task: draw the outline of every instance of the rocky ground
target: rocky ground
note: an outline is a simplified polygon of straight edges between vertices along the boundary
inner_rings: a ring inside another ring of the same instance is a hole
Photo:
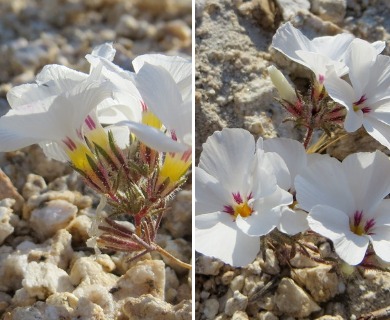
[[[309,73],[304,67],[292,62],[270,47],[272,37],[280,23],[290,20],[309,37],[324,35],[332,35],[345,31],[370,41],[388,40],[390,29],[389,21],[390,7],[388,1],[364,0],[263,0],[197,0],[195,18],[196,90],[195,94],[196,116],[196,157],[200,154],[203,142],[215,131],[227,127],[239,127],[247,129],[256,137],[268,138],[279,136],[302,140],[302,132],[293,128],[290,123],[281,123],[285,115],[279,103],[273,99],[277,94],[266,72],[266,66],[273,64],[283,71],[299,89],[307,88]],[[287,260],[277,251],[267,247],[263,254],[264,258],[259,256],[253,263],[244,268],[233,268],[208,257],[196,256],[196,319],[258,319],[265,320],[284,319],[357,319],[362,315],[390,306],[390,274],[386,272],[354,270],[347,274],[338,268],[314,261],[301,254]],[[341,160],[351,152],[384,149],[361,129],[326,151]],[[318,242],[319,251],[332,255],[328,242]],[[390,49],[388,45],[383,54],[389,55]],[[387,317],[371,319],[390,319],[388,314]]]
[[[140,260],[128,262],[129,254],[107,251],[97,256],[85,245],[99,200],[98,196],[83,183],[82,179],[65,164],[46,159],[39,147],[33,146],[19,151],[0,154],[0,319],[7,319],[170,319],[191,319],[191,273],[154,254],[146,256]],[[0,114],[4,114],[8,109],[6,93],[12,86],[33,81],[36,74],[45,64],[61,64],[87,73],[90,64],[83,58],[94,46],[106,42],[113,42],[117,52],[115,62],[124,68],[131,69],[131,59],[140,54],[154,52],[191,56],[191,27],[192,21],[191,0],[128,0],[76,0],[72,1],[52,0],[0,0]],[[191,262],[191,184],[187,184],[170,205],[158,237],[158,244],[184,261]]]

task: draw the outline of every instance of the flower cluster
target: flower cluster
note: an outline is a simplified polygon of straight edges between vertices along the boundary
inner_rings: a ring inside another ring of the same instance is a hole
[[[280,71],[271,65],[268,70],[272,81],[278,90],[281,103],[289,114],[287,119],[306,129],[306,135],[303,142],[282,138],[255,141],[252,135],[244,129],[224,129],[211,135],[204,144],[198,167],[195,172],[196,182],[195,224],[196,228],[196,251],[217,258],[234,266],[244,266],[253,261],[260,250],[259,236],[271,235],[274,229],[290,237],[297,234],[318,234],[332,241],[336,253],[346,263],[352,265],[369,265],[369,258],[375,253],[377,261],[390,263],[390,202],[387,198],[390,192],[390,159],[380,151],[372,153],[362,152],[351,154],[341,161],[316,151],[324,151],[326,146],[336,142],[335,130],[352,132],[363,126],[370,135],[390,149],[390,58],[380,54],[386,45],[382,42],[370,43],[347,34],[320,37],[309,40],[289,22],[278,28],[271,45],[292,60],[310,69],[313,73],[313,83],[305,95],[294,89]],[[309,146],[315,130],[322,130],[324,135],[316,144]]]
[[[0,151],[11,151],[33,144],[38,143],[49,158],[69,163],[81,175],[89,186],[99,193],[111,207],[112,216],[105,218],[105,223],[99,226],[100,231],[96,240],[100,247],[132,252],[139,251],[148,252],[152,250],[163,252],[154,242],[157,231],[168,201],[185,181],[187,172],[191,164],[191,62],[183,58],[152,54],[140,56],[133,60],[134,72],[127,71],[112,63],[116,52],[111,44],[102,44],[85,57],[91,65],[89,74],[79,72],[60,65],[48,65],[38,74],[34,83],[17,86],[9,91],[7,97],[11,107],[10,111],[0,118]],[[135,228],[131,230],[113,219],[118,215],[125,215]]]

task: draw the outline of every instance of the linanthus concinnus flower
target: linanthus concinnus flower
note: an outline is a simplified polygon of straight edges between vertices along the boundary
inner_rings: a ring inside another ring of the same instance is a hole
[[[195,247],[198,252],[218,258],[226,263],[236,266],[243,266],[253,261],[260,249],[259,236],[267,234],[277,226],[280,216],[280,206],[292,203],[292,195],[278,187],[272,167],[264,159],[264,151],[259,147],[257,148],[253,137],[248,131],[241,129],[224,129],[209,137],[203,147],[199,164],[195,172],[196,185],[195,194],[195,215],[196,238]]]
[[[310,228],[333,242],[336,252],[342,260],[351,265],[357,265],[361,263],[365,255],[370,242],[378,258],[390,263],[390,200],[384,198],[390,193],[390,175],[385,173],[390,172],[390,159],[384,154],[378,151],[374,153],[358,153],[349,155],[341,162],[328,156],[323,156],[310,163],[306,170],[297,176],[295,180],[296,196],[300,207],[308,212],[308,223]]]
[[[315,75],[316,85],[320,86],[318,90],[320,92],[325,80],[328,66],[333,66],[337,75],[340,77],[348,73],[348,66],[346,66],[344,60],[350,44],[354,39],[354,35],[343,33],[333,36],[326,36],[316,37],[311,40],[306,37],[302,32],[294,27],[290,21],[279,27],[272,39],[272,46],[292,60],[310,69]],[[370,44],[378,54],[383,51],[385,45],[385,41],[378,41]]]
[[[325,83],[326,90],[331,98],[338,103],[346,107],[347,113],[344,124],[344,129],[348,132],[353,132],[363,126],[370,135],[386,147],[390,149],[390,57],[382,55],[378,55],[373,47],[363,40],[355,39],[350,46],[350,50],[346,57],[345,62],[349,69],[349,75],[350,83],[338,77],[334,69],[330,67]]]

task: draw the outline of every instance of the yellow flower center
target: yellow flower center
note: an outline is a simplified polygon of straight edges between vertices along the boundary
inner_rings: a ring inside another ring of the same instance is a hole
[[[234,206],[234,216],[236,217],[239,215],[244,218],[249,217],[252,213],[253,211],[251,207],[245,202]]]

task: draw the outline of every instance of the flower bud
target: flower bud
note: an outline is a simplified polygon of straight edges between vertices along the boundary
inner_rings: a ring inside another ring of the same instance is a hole
[[[282,73],[274,66],[272,65],[267,68],[272,82],[277,89],[281,99],[282,99],[288,102],[293,105],[295,105],[298,99],[294,89],[287,80]]]

